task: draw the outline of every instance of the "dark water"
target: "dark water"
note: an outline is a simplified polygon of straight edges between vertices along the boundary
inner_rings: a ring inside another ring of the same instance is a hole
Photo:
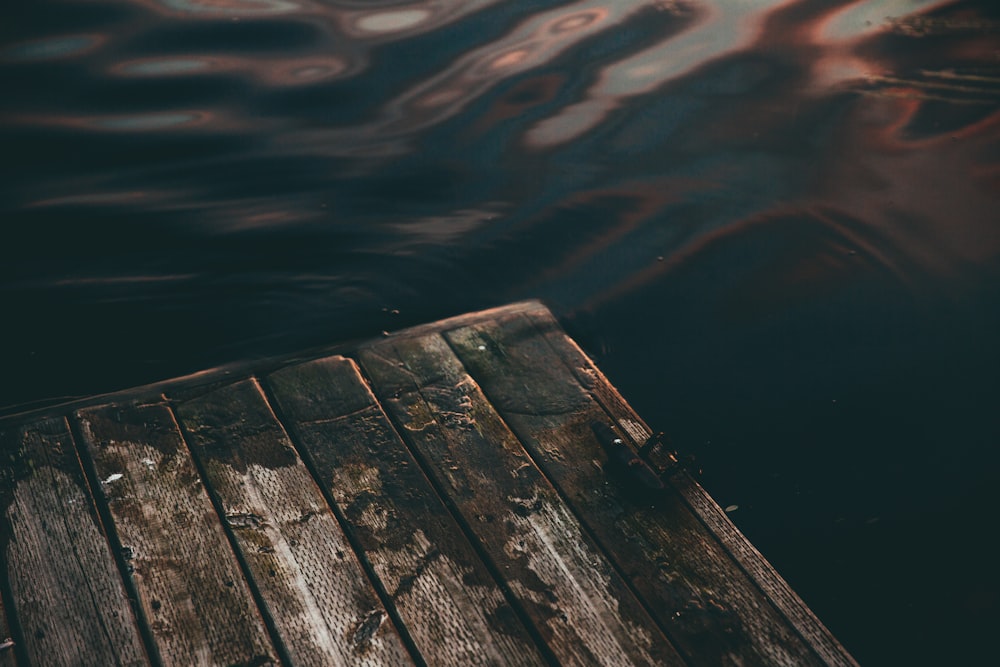
[[[994,2],[740,0],[560,2],[477,0],[39,0],[7,6],[0,34],[0,300],[0,405],[8,412],[60,398],[95,393],[399,327],[529,297],[542,297],[645,417],[703,469],[702,481],[752,540],[863,664],[976,664],[995,649],[1000,587],[993,542],[1000,475],[1000,6]]]

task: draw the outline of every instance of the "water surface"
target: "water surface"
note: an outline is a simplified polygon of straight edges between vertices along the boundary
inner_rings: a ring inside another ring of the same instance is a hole
[[[379,332],[524,298],[543,298],[653,427],[667,431],[735,521],[863,664],[968,664],[993,648],[1000,584],[990,545],[998,478],[1000,338],[1000,8],[993,2],[705,0],[530,1],[468,0],[40,0],[11,8],[0,30],[0,192],[1,404],[6,412]]]

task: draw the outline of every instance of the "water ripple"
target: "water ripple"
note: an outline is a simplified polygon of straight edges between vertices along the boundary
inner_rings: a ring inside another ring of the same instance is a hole
[[[64,5],[58,0],[26,4],[24,24],[0,46],[0,137],[15,166],[0,184],[0,211],[27,241],[4,255],[10,273],[60,280],[44,248],[55,242],[82,280],[121,265],[123,276],[140,276],[134,257],[165,267],[180,246],[193,284],[225,272],[224,250],[202,251],[201,240],[265,239],[287,243],[286,283],[325,272],[324,262],[348,262],[361,292],[434,293],[438,278],[455,276],[479,298],[542,296],[569,309],[601,308],[668,283],[690,268],[736,253],[727,270],[772,295],[759,312],[772,313],[858,271],[916,294],[933,277],[957,292],[982,277],[1000,253],[994,222],[1000,71],[996,55],[997,17],[981,3],[932,0],[805,1],[779,0],[572,0],[505,3],[494,0],[112,0]],[[78,219],[111,244],[90,258],[72,253]],[[158,252],[138,230],[150,228],[176,245]],[[799,238],[802,252],[786,253],[784,242]],[[754,248],[753,258],[738,256],[741,243]],[[232,271],[254,272],[249,260]],[[239,247],[262,262],[261,251]]]
[[[0,50],[0,62],[34,62],[76,57],[84,54],[96,48],[104,40],[99,35],[70,35],[46,38],[18,43]]]
[[[263,17],[294,13],[304,8],[304,3],[291,0],[145,0],[149,5],[169,14],[198,17]]]

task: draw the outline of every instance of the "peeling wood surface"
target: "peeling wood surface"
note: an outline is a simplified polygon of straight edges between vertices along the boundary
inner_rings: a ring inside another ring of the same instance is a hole
[[[103,500],[107,503],[116,527],[118,539],[163,663],[170,665],[261,665],[275,663],[276,654],[231,548],[170,410],[162,404],[111,406],[80,411],[77,415],[87,455],[93,463]]]
[[[341,358],[330,358],[279,371],[267,378],[293,433],[309,457],[320,480],[342,512],[422,656],[429,665],[536,665],[545,663],[504,596],[386,418],[352,361]]]
[[[3,553],[6,575],[25,641],[23,649],[32,665],[146,665],[148,661],[124,586],[99,520],[65,419],[56,418],[0,434],[3,469],[0,473],[0,500],[3,512]]]
[[[208,483],[223,505],[225,518],[290,657],[295,665],[404,665],[411,661],[335,518],[255,380],[245,380],[179,405],[178,416]]]
[[[649,428],[540,303],[528,302],[453,318],[403,331],[357,347],[265,362],[254,368],[228,368],[0,420],[0,667],[19,665],[513,665],[856,665],[851,657],[689,474],[675,469],[660,489],[642,491],[608,460],[596,433],[611,426],[629,451],[647,440]],[[673,462],[669,452],[659,452],[661,465]]]
[[[361,350],[360,357],[384,404],[402,428],[402,432],[427,463],[427,468],[474,533],[561,665],[682,665],[681,658],[649,617],[555,491],[487,401],[442,337],[436,333],[421,337],[389,341]]]

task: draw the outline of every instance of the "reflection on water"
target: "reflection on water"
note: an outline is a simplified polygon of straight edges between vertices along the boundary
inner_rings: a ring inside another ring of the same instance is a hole
[[[999,308],[1000,7],[987,1],[828,0],[413,0],[43,0],[21,4],[0,27],[0,135],[6,156],[1,187],[0,295],[5,302],[2,406],[98,392],[403,326],[525,297],[546,299],[639,409],[702,461],[709,491],[742,509],[732,515],[863,662],[970,661],[998,619],[1000,583],[977,536],[996,481]],[[951,567],[949,583],[927,583],[924,571]],[[943,537],[931,545],[920,537],[929,525]]]
[[[98,37],[91,35],[68,35],[70,36],[54,37],[18,43],[9,46],[1,52],[3,60],[16,61],[40,61],[78,55],[96,46],[100,41]]]
[[[121,64],[119,69],[123,74],[139,76],[157,76],[188,73],[209,68],[211,63],[208,59],[185,57],[179,58],[149,59]]]
[[[368,153],[364,147],[371,146],[376,156],[394,155],[406,150],[406,142],[418,132],[447,121],[502,82],[545,65],[581,41],[619,24],[624,18],[635,15],[637,10],[650,5],[646,0],[625,1],[606,6],[598,0],[586,0],[568,6],[531,15],[501,37],[463,54],[442,71],[422,80],[383,106],[375,122],[361,126],[307,133],[300,141],[330,154],[362,155]],[[391,150],[386,143],[393,138],[399,138]]]
[[[179,14],[183,16],[220,17],[252,17],[269,16],[292,13],[304,9],[303,3],[294,2],[290,0],[147,0],[147,3],[165,12]]]
[[[108,117],[94,119],[90,122],[96,127],[113,130],[136,131],[154,130],[158,129],[169,128],[186,125],[199,120],[199,114],[187,112],[175,112],[171,113],[153,113],[130,116]]]

